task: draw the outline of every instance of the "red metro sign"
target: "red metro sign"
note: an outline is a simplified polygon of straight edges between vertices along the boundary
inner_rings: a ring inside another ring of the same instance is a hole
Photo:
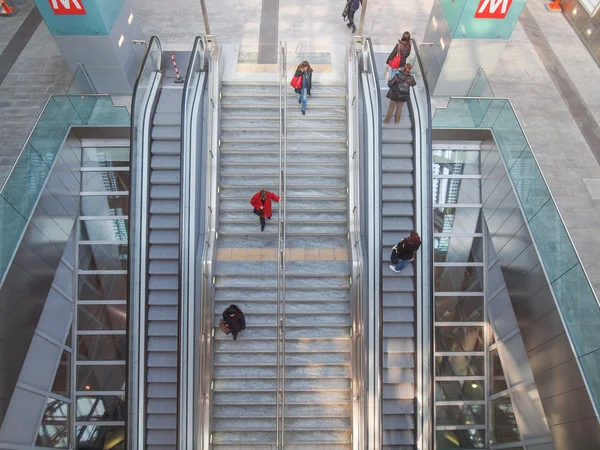
[[[48,0],[52,10],[57,15],[85,15],[86,12],[82,4],[82,0]]]
[[[474,17],[476,18],[497,19],[504,19],[508,12],[512,3],[512,0],[480,0],[480,2]]]

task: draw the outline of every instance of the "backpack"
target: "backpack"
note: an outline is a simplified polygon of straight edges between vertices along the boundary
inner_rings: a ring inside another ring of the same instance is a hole
[[[351,0],[347,0],[346,6],[344,8],[342,15],[342,16],[345,23],[348,19],[348,16],[350,8]]]

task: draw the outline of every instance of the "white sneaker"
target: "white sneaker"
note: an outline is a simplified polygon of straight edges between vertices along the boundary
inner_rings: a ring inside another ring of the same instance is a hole
[[[398,271],[395,267],[394,265],[389,265],[389,268],[394,272],[399,273],[402,271]]]

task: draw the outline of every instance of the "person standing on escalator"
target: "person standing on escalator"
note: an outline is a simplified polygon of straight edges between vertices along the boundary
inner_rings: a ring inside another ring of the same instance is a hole
[[[272,201],[278,202],[280,201],[280,197],[273,193],[266,190],[262,190],[258,192],[251,198],[250,203],[254,208],[253,213],[260,217],[260,221],[261,227],[261,231],[264,231],[266,223],[265,218],[270,220],[272,216]]]
[[[420,236],[416,231],[412,231],[408,237],[402,240],[392,248],[391,259],[392,264],[388,267],[394,272],[399,273],[405,268],[409,261],[413,259],[416,251],[420,248],[421,242]]]

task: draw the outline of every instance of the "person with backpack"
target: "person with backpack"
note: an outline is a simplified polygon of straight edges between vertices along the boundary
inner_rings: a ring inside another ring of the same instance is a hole
[[[414,258],[414,255],[421,245],[421,241],[420,237],[416,231],[412,231],[408,238],[403,239],[392,248],[391,259],[392,264],[388,267],[393,271],[397,273],[401,273],[408,263],[408,262]]]
[[[278,202],[280,201],[280,197],[273,193],[266,190],[262,190],[258,192],[251,198],[250,203],[254,208],[253,213],[259,216],[260,220],[261,228],[261,232],[264,231],[266,223],[265,218],[270,220],[272,216],[272,201]]]
[[[228,331],[232,334],[233,340],[236,340],[239,333],[246,329],[245,317],[242,311],[237,305],[232,304],[227,308],[226,308],[222,315],[220,326],[226,334],[230,334],[226,331]]]
[[[386,61],[391,73],[389,78],[392,79],[396,74],[400,72],[405,65],[408,58],[411,52],[411,36],[409,31],[405,31],[402,36],[402,37],[394,47],[394,48],[388,57]]]
[[[295,74],[290,83],[297,95],[298,101],[301,105],[302,115],[305,115],[306,109],[307,96],[311,96],[312,76],[313,71],[308,61],[302,61],[297,68]]]
[[[356,33],[356,27],[354,23],[354,16],[356,12],[360,7],[362,4],[362,0],[348,0],[347,5],[347,12],[348,22],[347,27],[351,29],[352,33]]]
[[[401,117],[401,113],[404,103],[408,101],[410,97],[410,87],[417,85],[413,75],[410,74],[411,64],[406,63],[401,71],[394,76],[388,83],[389,90],[386,96],[390,101],[390,103],[387,114],[384,120],[384,124],[388,125],[395,111],[395,124],[399,124]]]

